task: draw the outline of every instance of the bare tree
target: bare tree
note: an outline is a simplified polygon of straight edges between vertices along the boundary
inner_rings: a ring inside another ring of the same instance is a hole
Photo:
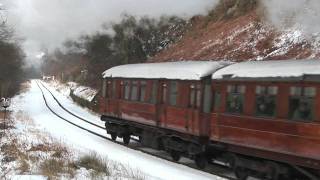
[[[22,69],[24,56],[25,56],[23,51],[14,35],[14,29],[8,26],[5,18],[3,13],[5,10],[0,5],[0,14],[1,18],[0,27],[0,95],[6,97],[14,95],[15,92],[17,92],[19,84],[22,78]]]

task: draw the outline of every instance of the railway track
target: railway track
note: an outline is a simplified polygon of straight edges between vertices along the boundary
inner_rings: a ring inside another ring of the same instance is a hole
[[[86,119],[77,115],[74,113],[70,111],[64,106],[61,103],[47,87],[40,81],[37,80],[35,81],[41,92],[46,106],[53,114],[68,123],[89,133],[109,141],[117,144],[122,145],[130,149],[142,152],[155,157],[167,160],[168,161],[183,165],[191,168],[199,170],[193,162],[193,161],[186,159],[188,158],[184,158],[179,162],[173,161],[170,156],[166,153],[162,151],[155,150],[138,145],[137,144],[133,145],[130,144],[125,146],[122,142],[114,141],[110,138],[106,136],[100,134],[92,130],[90,130],[79,125],[67,119],[61,115],[60,115],[55,111],[53,109],[49,104],[45,95],[44,90],[39,86],[41,86],[47,91],[48,91],[53,98],[64,111],[80,120],[85,122],[99,129],[105,129],[105,128]],[[207,173],[208,173],[228,179],[232,180],[236,180],[235,176],[233,174],[228,168],[222,165],[210,163],[210,165],[205,169],[200,171],[203,171]],[[131,138],[131,140],[135,141],[139,141],[137,139],[133,138]]]
[[[101,129],[105,130],[105,127],[92,122],[89,120],[77,115],[77,114],[74,113],[70,111],[64,106],[61,103],[47,87],[40,81],[39,80],[39,84],[47,90],[55,101],[56,101],[59,106],[60,107],[69,114],[77,118],[78,119],[83,121],[91,125],[100,129]],[[139,142],[139,140],[135,138],[129,138],[134,141]]]

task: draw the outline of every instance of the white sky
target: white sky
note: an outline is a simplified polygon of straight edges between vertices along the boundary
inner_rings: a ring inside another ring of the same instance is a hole
[[[152,17],[158,17],[163,14],[172,15],[177,15],[185,17],[189,17],[198,14],[204,14],[215,5],[218,0],[0,0],[0,4],[3,3],[7,10],[8,22],[15,27],[19,35],[25,39],[24,47],[29,57],[34,57],[41,52],[41,48],[46,47],[52,49],[58,46],[67,38],[73,38],[78,36],[83,33],[90,33],[95,32],[100,29],[102,23],[107,22],[115,22],[119,21],[122,14],[126,13],[139,16],[148,15]]]
[[[148,15],[152,17],[158,17],[161,15],[176,15],[184,17],[189,17],[198,14],[205,14],[208,10],[212,9],[219,0],[0,0],[0,4],[8,10],[0,13],[8,17],[8,21],[16,30],[20,37],[25,39],[24,48],[30,60],[41,54],[41,49],[45,47],[52,49],[60,45],[66,38],[75,38],[84,33],[92,33],[98,31],[104,22],[116,22],[120,20],[121,15],[125,13],[139,16]],[[320,0],[261,0],[265,6],[268,18],[273,24],[282,29],[291,25],[297,27],[308,34],[319,34],[320,30]]]

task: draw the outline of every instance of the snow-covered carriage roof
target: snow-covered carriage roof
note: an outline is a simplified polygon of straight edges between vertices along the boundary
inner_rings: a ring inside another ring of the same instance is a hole
[[[283,61],[277,60],[277,61],[274,60],[270,61],[252,61],[244,62],[233,64],[229,66],[219,70],[212,75],[212,79],[248,79],[246,78],[259,79],[261,78],[284,79],[290,78],[294,79],[299,78],[304,78],[305,76],[309,76],[320,75],[320,60],[281,60]]]
[[[219,69],[228,65],[232,63],[225,61],[180,61],[178,62],[151,63],[137,64],[132,64],[117,66],[107,70],[102,74],[104,78],[110,77],[129,78],[134,78],[155,79],[169,79],[192,80],[199,80],[202,78],[210,75]]]

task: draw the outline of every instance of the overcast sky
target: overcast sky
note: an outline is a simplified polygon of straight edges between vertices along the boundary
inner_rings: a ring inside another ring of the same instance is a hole
[[[152,17],[158,17],[162,15],[176,15],[188,17],[198,14],[204,14],[216,4],[217,0],[0,0],[0,4],[6,7],[9,24],[13,25],[19,35],[25,38],[24,48],[31,59],[41,52],[41,47],[45,47],[52,49],[58,46],[67,38],[73,38],[78,36],[83,33],[90,33],[95,32],[100,29],[102,23],[107,22],[115,22],[119,21],[121,16],[125,13],[139,16],[148,15]]]
[[[92,33],[98,31],[104,22],[118,22],[122,14],[126,13],[139,16],[148,15],[152,17],[158,17],[162,15],[176,15],[184,17],[188,17],[199,14],[206,14],[208,10],[212,9],[219,0],[0,0],[0,8],[5,8],[8,10],[0,13],[8,18],[8,23],[14,27],[19,35],[25,39],[24,47],[29,59],[32,59],[41,53],[42,47],[53,49],[61,44],[66,38],[75,38],[84,33]],[[320,0],[261,0],[267,9],[266,10],[269,19],[273,24],[282,29],[292,25],[310,34],[320,33]]]

